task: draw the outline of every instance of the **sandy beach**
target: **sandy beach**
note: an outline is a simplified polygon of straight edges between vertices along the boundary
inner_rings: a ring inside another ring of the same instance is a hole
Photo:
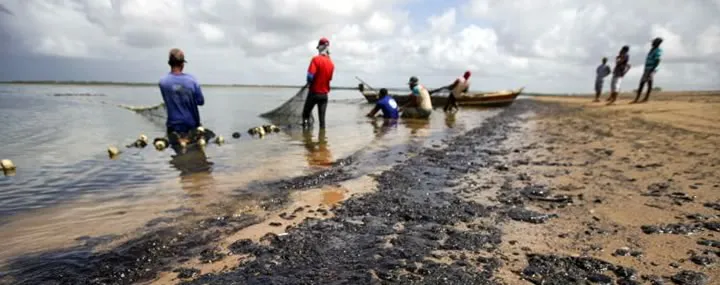
[[[713,284],[720,281],[720,272],[717,268],[720,202],[720,179],[718,175],[720,136],[720,93],[665,92],[653,96],[649,103],[629,105],[632,95],[622,96],[614,107],[592,102],[587,98],[546,97],[535,100],[560,107],[533,118],[519,139],[530,149],[523,153],[514,153],[507,159],[513,163],[511,173],[528,178],[524,182],[513,181],[514,186],[549,190],[555,195],[571,198],[573,202],[531,202],[530,207],[559,215],[543,224],[531,226],[513,223],[504,226],[503,256],[507,264],[501,275],[506,284],[523,284],[519,279],[540,280],[561,272],[543,271],[541,258],[529,258],[525,254],[551,254],[575,257],[588,256],[633,269],[637,272],[635,280],[643,284],[659,284],[660,279],[677,284]],[[686,270],[704,274],[682,274]],[[536,272],[535,278],[523,273]],[[531,260],[538,265],[528,267]]]
[[[32,269],[33,259],[16,263],[13,268],[24,268],[3,281],[22,280],[21,284],[35,284],[54,279],[61,284],[514,284],[714,284],[720,280],[717,264],[720,257],[720,151],[720,93],[656,93],[648,103],[629,105],[629,94],[623,95],[613,107],[591,102],[591,97],[538,97],[518,101],[480,126],[441,144],[407,151],[402,162],[358,177],[349,174],[358,161],[352,157],[338,160],[328,169],[309,175],[263,185],[272,191],[254,199],[255,207],[238,208],[227,205],[228,210],[214,218],[187,219],[187,223],[157,230],[135,239],[107,244],[88,259],[95,265],[78,271],[68,264],[50,264],[51,270]]]

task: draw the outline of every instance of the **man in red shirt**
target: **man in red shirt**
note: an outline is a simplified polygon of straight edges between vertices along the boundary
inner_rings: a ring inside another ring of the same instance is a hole
[[[309,87],[309,92],[303,110],[303,127],[307,126],[311,112],[315,105],[318,105],[318,110],[319,124],[321,129],[325,129],[325,116],[328,99],[328,94],[330,90],[330,82],[332,79],[334,71],[334,65],[329,55],[329,41],[325,38],[321,38],[317,47],[319,54],[313,57],[308,68],[307,75],[307,80]]]

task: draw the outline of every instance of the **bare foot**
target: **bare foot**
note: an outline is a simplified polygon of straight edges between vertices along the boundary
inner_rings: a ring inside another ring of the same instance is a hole
[[[635,104],[639,102],[636,100],[634,100],[629,103],[630,104]]]
[[[594,99],[593,102],[600,102],[600,100],[598,99]]]

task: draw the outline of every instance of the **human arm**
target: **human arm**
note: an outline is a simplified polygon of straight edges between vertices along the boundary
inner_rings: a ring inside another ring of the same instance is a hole
[[[198,106],[203,106],[204,104],[204,95],[202,91],[201,87],[199,83],[195,82],[194,87],[194,93],[193,93],[195,101]]]
[[[457,78],[454,82],[446,87],[447,89],[451,90],[456,87],[459,83],[459,81]]]
[[[381,108],[377,105],[375,105],[375,106],[366,116],[371,118],[375,116],[375,115],[380,109]]]
[[[654,51],[653,55],[653,59],[654,65],[653,65],[651,70],[654,72],[660,64],[661,60],[662,52],[662,50],[658,48]]]
[[[401,110],[408,107],[412,107],[417,105],[417,98],[419,95],[419,88],[420,87],[416,86],[412,88],[412,92],[408,95],[409,99],[407,103],[400,107]]]
[[[308,84],[311,84],[314,79],[315,74],[317,71],[317,66],[315,62],[315,61],[314,57],[313,60],[311,60],[309,67],[308,67],[306,79]]]
[[[628,73],[631,68],[631,64],[629,62],[629,55],[626,55],[623,60],[623,61],[625,64],[625,69],[623,73],[623,77],[624,76]]]
[[[624,76],[628,73],[631,68],[631,64],[629,63],[627,63],[625,67],[625,70],[623,72],[623,76]]]

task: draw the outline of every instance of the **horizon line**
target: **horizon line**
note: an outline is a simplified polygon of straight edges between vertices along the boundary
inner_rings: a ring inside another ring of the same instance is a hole
[[[159,83],[153,82],[124,82],[120,81],[68,80],[7,80],[0,81],[0,85],[18,84],[39,85],[104,85],[127,86],[155,86]],[[230,83],[207,83],[200,86],[215,87],[229,87],[262,88],[302,88],[304,85],[276,84],[252,84]],[[559,94],[574,95],[589,94],[593,92],[532,92],[524,91],[522,95],[554,95]],[[706,89],[700,89],[696,90],[660,90],[667,92],[720,92],[720,90]],[[341,90],[360,90],[357,86],[350,87],[348,86],[331,86],[332,89]],[[406,90],[406,87],[384,87],[391,91]]]

